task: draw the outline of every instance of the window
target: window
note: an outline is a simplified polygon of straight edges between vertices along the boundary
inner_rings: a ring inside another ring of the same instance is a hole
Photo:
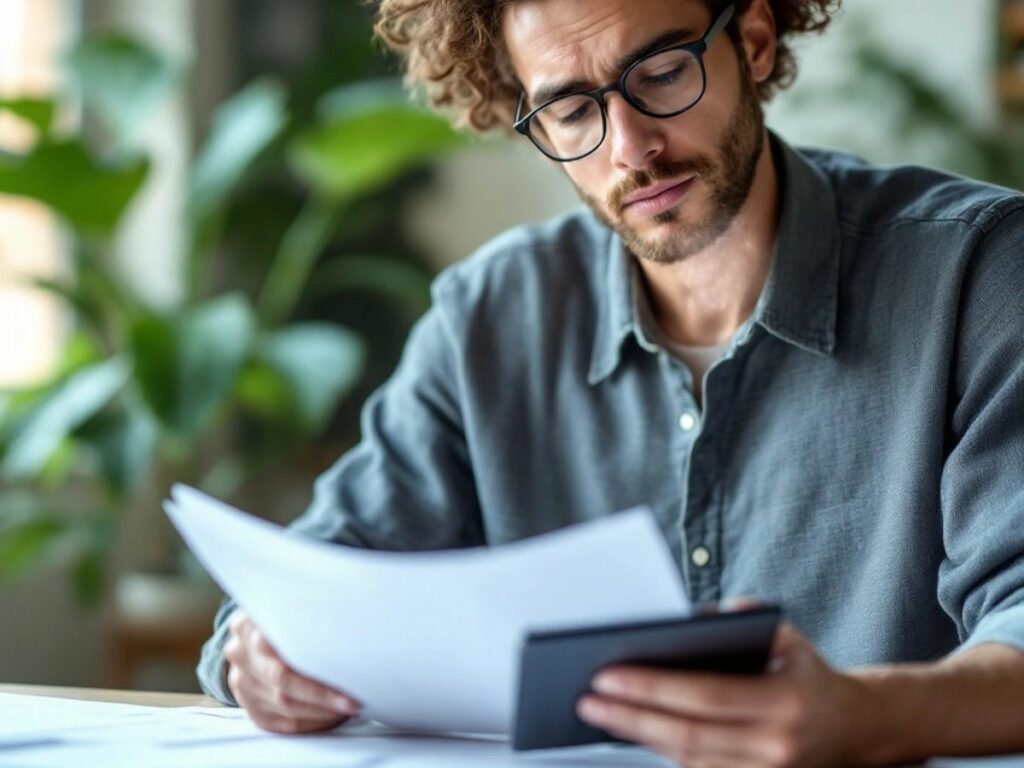
[[[23,286],[27,276],[53,276],[59,272],[64,253],[57,222],[42,205],[22,199],[0,196],[0,388],[29,384],[46,378],[56,364],[67,321],[59,302],[42,292]],[[65,3],[61,0],[1,0],[0,5],[0,97],[51,94],[57,85],[59,56],[68,22]],[[31,130],[9,115],[0,115],[0,150],[24,152],[33,142]]]

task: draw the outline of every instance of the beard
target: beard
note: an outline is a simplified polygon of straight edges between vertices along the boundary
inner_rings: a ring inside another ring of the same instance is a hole
[[[741,76],[740,100],[718,144],[718,161],[703,155],[684,160],[656,159],[647,170],[632,173],[608,194],[605,204],[576,186],[578,193],[597,218],[619,234],[628,248],[636,257],[661,265],[677,263],[707,248],[725,233],[749,197],[762,147],[764,124],[764,115],[749,73],[744,66]],[[682,223],[678,206],[650,218],[659,225],[675,225],[673,232],[661,239],[646,238],[623,218],[626,196],[661,181],[679,178],[686,175],[698,175],[710,189],[710,206],[708,212],[694,224]]]

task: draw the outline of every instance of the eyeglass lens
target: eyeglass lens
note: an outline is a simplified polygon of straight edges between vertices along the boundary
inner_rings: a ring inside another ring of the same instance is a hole
[[[704,87],[704,77],[700,61],[689,50],[677,49],[655,54],[638,62],[629,72],[623,86],[630,99],[645,112],[655,116],[668,116],[687,110],[700,98]],[[575,94],[555,100],[536,113],[529,124],[531,136],[547,153],[556,158],[574,158],[591,152],[602,142],[605,130],[603,109],[594,96]]]

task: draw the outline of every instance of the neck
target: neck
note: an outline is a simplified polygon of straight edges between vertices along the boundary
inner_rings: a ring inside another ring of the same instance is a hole
[[[652,311],[663,333],[671,340],[684,345],[709,346],[723,343],[733,336],[744,321],[752,314],[765,283],[771,265],[777,222],[779,199],[778,178],[766,132],[749,196],[730,226],[720,238],[707,248],[678,263],[665,265],[638,260],[647,283]]]

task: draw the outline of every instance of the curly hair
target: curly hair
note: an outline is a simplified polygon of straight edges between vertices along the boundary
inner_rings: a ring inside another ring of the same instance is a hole
[[[379,4],[375,32],[385,45],[405,59],[407,86],[423,88],[430,105],[451,114],[457,126],[479,132],[498,130],[510,131],[520,90],[504,45],[501,28],[505,8],[518,0],[368,0]],[[768,0],[775,19],[778,43],[775,66],[769,77],[757,87],[761,101],[767,101],[779,90],[788,87],[796,78],[797,62],[789,42],[794,35],[823,32],[840,8],[842,0]],[[746,12],[753,0],[737,0],[735,17],[729,28],[732,39],[738,43],[739,35],[736,20]],[[724,0],[701,0],[712,10],[723,6]]]

